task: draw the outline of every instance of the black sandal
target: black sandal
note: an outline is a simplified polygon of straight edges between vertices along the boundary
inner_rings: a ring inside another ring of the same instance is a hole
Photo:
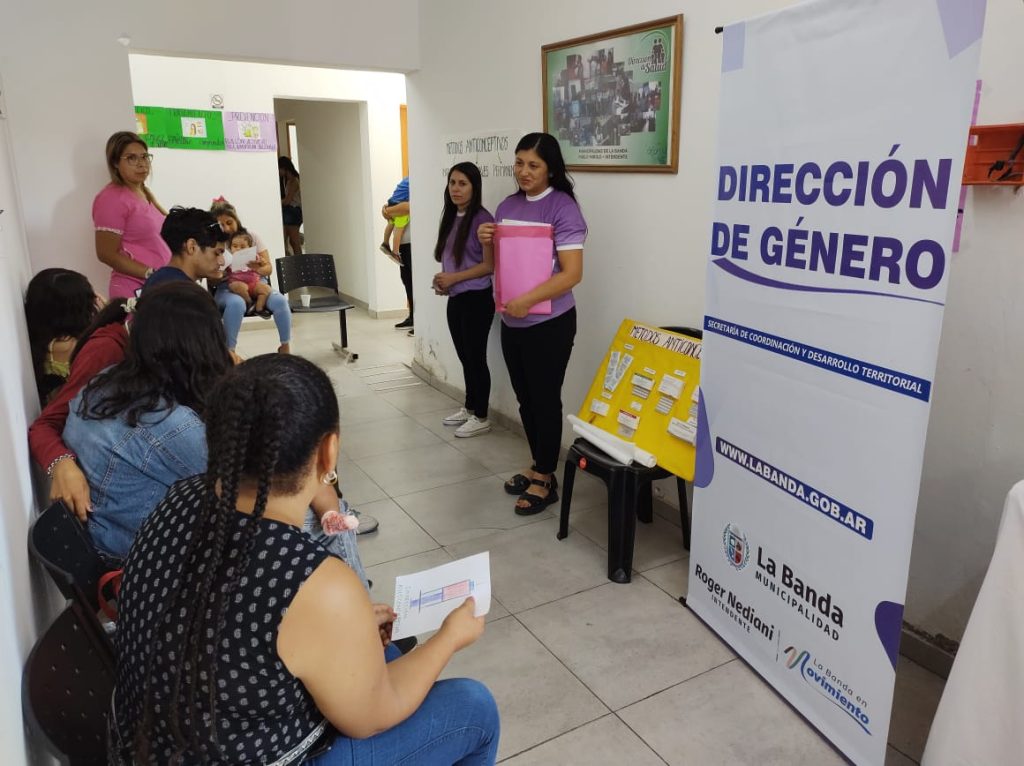
[[[549,506],[558,501],[559,498],[556,489],[557,485],[557,481],[553,475],[551,481],[544,481],[537,479],[530,480],[530,483],[548,489],[548,494],[543,497],[529,493],[524,491],[517,500],[523,500],[527,502],[527,506],[521,506],[517,503],[514,509],[516,514],[522,516],[527,516],[536,514],[542,511]]]
[[[519,495],[525,492],[531,482],[530,478],[521,473],[517,473],[504,483],[504,491],[509,494],[514,495]],[[536,466],[531,466],[530,470],[535,472]]]

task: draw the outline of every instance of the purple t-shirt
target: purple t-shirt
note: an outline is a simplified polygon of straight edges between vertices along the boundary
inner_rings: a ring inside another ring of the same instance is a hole
[[[481,208],[476,214],[470,224],[469,234],[466,241],[461,265],[456,266],[453,250],[456,234],[464,219],[464,214],[459,213],[455,219],[442,252],[442,270],[447,273],[452,273],[466,270],[482,263],[483,259],[482,246],[477,236],[477,230],[482,224],[494,222],[493,216],[485,209]],[[450,288],[448,292],[449,298],[469,291],[486,289],[491,286],[491,275],[486,275],[457,283]]]
[[[518,193],[509,196],[499,204],[495,216],[496,222],[513,221],[522,221],[552,224],[553,230],[552,275],[561,271],[556,251],[582,249],[587,235],[587,226],[577,202],[567,194],[549,186],[545,191],[533,198]],[[567,312],[575,306],[574,294],[570,290],[553,298],[551,314],[529,314],[524,318],[513,318],[502,312],[502,320],[508,327],[527,327],[549,320]]]

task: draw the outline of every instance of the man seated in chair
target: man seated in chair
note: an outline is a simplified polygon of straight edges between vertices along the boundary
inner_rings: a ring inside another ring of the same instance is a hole
[[[171,250],[172,257],[168,265],[154,272],[148,279],[143,289],[159,283],[174,280],[196,280],[205,278],[212,284],[222,280],[224,265],[223,255],[229,236],[212,213],[200,209],[175,207],[169,213],[161,229],[161,235]],[[247,308],[245,300],[238,294],[226,289],[217,289],[215,299],[222,313],[229,351],[237,359],[236,349],[239,332]],[[291,313],[286,297],[274,291],[268,298],[266,305],[277,326],[280,344],[278,349],[279,353],[290,353]],[[269,261],[266,265],[268,275],[270,267]]]

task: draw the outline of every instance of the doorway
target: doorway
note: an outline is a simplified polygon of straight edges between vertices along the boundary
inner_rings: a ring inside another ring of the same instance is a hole
[[[286,141],[281,143],[281,153],[290,156],[300,174],[303,221],[302,230],[304,252],[333,254],[341,293],[364,303],[369,292],[366,246],[367,239],[365,211],[372,206],[368,196],[369,174],[365,162],[362,142],[364,103],[298,99],[274,98],[274,110],[279,126],[283,124]]]

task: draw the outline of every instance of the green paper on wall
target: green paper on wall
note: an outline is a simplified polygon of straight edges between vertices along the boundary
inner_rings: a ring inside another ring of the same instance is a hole
[[[222,116],[219,111],[184,109],[146,106],[138,106],[136,110],[137,133],[152,147],[160,147],[176,149],[211,150],[224,150],[225,146]]]

